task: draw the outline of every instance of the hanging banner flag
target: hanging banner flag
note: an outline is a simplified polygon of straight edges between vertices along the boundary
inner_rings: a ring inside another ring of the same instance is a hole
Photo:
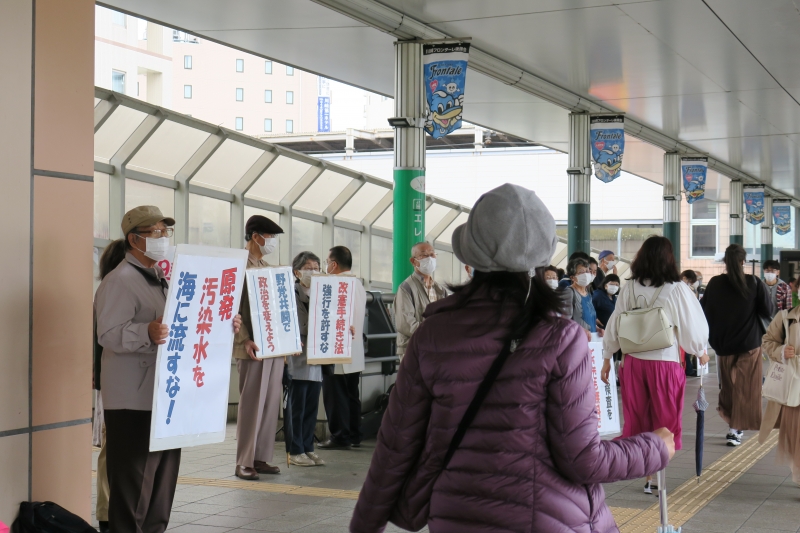
[[[460,128],[462,124],[462,118],[465,84],[470,44],[465,42],[456,43],[428,44],[423,45],[423,74],[427,104],[427,114],[424,130],[434,138],[439,139]]]
[[[704,198],[708,164],[708,157],[681,157],[681,169],[683,177],[684,189],[686,193],[687,203],[691,204]]]
[[[252,325],[253,339],[258,347],[256,354],[257,359],[278,357],[302,352],[293,279],[292,267],[270,267],[266,268],[246,270],[246,275]]]
[[[149,450],[156,451],[224,441],[227,416],[232,347],[234,338],[233,319],[239,308],[239,301],[244,282],[245,266],[248,254],[247,250],[179,244],[176,253],[163,321],[171,329],[166,343],[159,346],[155,367],[155,380]]]
[[[764,207],[764,187],[756,185],[745,185],[743,188],[743,194],[746,211],[745,217],[746,221],[754,225],[762,224],[765,218]]]
[[[320,275],[312,277],[310,293],[307,357],[308,364],[352,363],[352,340],[351,326],[353,322],[353,303],[357,278],[350,276],[335,276]]]
[[[600,436],[616,434],[621,432],[618,397],[616,383],[615,369],[612,362],[609,378],[609,384],[604,384],[600,378],[603,362],[603,342],[589,342],[589,348],[591,353],[592,367],[592,377],[595,396],[595,408],[598,419],[597,425]]]
[[[590,117],[590,140],[592,156],[594,163],[595,176],[603,182],[608,183],[620,176],[625,141],[624,134],[624,115],[598,115]]]
[[[791,200],[785,199],[773,199],[773,223],[775,230],[778,235],[787,235],[791,230]]]
[[[317,107],[318,115],[318,132],[331,132],[330,109],[330,96],[318,96],[318,103]]]

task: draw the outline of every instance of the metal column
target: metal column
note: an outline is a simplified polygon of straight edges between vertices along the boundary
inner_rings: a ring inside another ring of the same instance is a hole
[[[773,199],[769,196],[765,195],[764,202],[764,219],[761,226],[761,254],[762,276],[763,278],[763,265],[765,261],[773,259]]]
[[[396,127],[394,148],[393,255],[393,287],[395,291],[404,280],[414,271],[409,261],[412,246],[424,239],[425,229],[425,140],[423,128],[415,126],[422,121],[414,120],[413,127]],[[425,105],[422,65],[422,44],[411,42],[395,42],[395,116],[417,119],[425,116]]]
[[[743,185],[741,181],[735,180],[730,181],[730,244],[738,244],[743,245]]]
[[[589,114],[573,113],[569,115],[569,165],[567,172],[569,180],[568,231],[568,254],[570,255],[576,251],[582,251],[588,254],[591,250],[590,233],[591,226],[590,215],[590,198],[591,158],[589,128]]]
[[[676,263],[680,269],[681,248],[680,243],[681,179],[681,157],[679,153],[669,152],[664,154],[663,197],[663,235],[669,239],[672,244]]]

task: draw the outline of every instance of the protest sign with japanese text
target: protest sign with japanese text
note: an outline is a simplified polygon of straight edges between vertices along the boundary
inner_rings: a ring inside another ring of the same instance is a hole
[[[291,267],[269,267],[265,268],[247,270],[246,274],[253,338],[259,349],[256,355],[258,359],[271,358],[302,352],[294,287],[294,276]]]
[[[308,364],[352,363],[352,337],[350,329],[353,317],[353,301],[357,279],[353,277],[320,275],[312,277],[310,292],[307,358]]]
[[[156,364],[153,408],[150,437],[150,452],[224,441],[227,415],[232,346],[234,338],[233,319],[238,313],[241,293],[245,280],[246,250],[179,244],[172,267],[172,274],[163,321],[169,328],[167,342],[159,346]]]
[[[598,431],[601,436],[616,434],[621,432],[618,397],[616,383],[615,369],[612,361],[608,384],[603,383],[600,376],[604,360],[602,342],[589,342],[592,365],[592,379],[595,396],[596,410],[598,417]]]

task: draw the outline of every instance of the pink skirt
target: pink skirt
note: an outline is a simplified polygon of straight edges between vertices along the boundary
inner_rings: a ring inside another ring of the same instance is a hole
[[[622,438],[628,437],[666,427],[674,434],[675,450],[682,450],[682,418],[686,380],[682,366],[676,362],[643,360],[627,355],[619,372],[624,420]]]

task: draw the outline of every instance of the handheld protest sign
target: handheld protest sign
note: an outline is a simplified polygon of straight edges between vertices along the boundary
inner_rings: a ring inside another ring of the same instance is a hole
[[[166,279],[169,283],[171,280],[174,260],[175,260],[176,246],[169,246],[165,255],[165,259],[160,260],[157,263],[164,273]]]
[[[603,364],[603,342],[590,342],[589,347],[592,366],[592,378],[595,395],[596,411],[598,418],[598,433],[602,436],[620,433],[621,429],[619,411],[619,406],[616,383],[615,369],[612,361],[608,385],[602,382],[600,375]]]
[[[352,337],[350,329],[353,317],[353,301],[357,279],[349,276],[332,276],[321,275],[312,277],[310,292],[307,358],[308,364],[352,363]]]
[[[232,346],[234,341],[233,319],[238,313],[241,292],[245,279],[245,269],[248,251],[225,248],[178,244],[163,322],[171,329],[167,343],[159,346],[155,370],[155,381],[149,451],[157,451],[224,441],[227,415]]]
[[[265,268],[247,270],[246,274],[253,338],[259,349],[255,356],[259,359],[264,359],[299,353],[302,351],[293,279],[292,267],[269,267]]]

